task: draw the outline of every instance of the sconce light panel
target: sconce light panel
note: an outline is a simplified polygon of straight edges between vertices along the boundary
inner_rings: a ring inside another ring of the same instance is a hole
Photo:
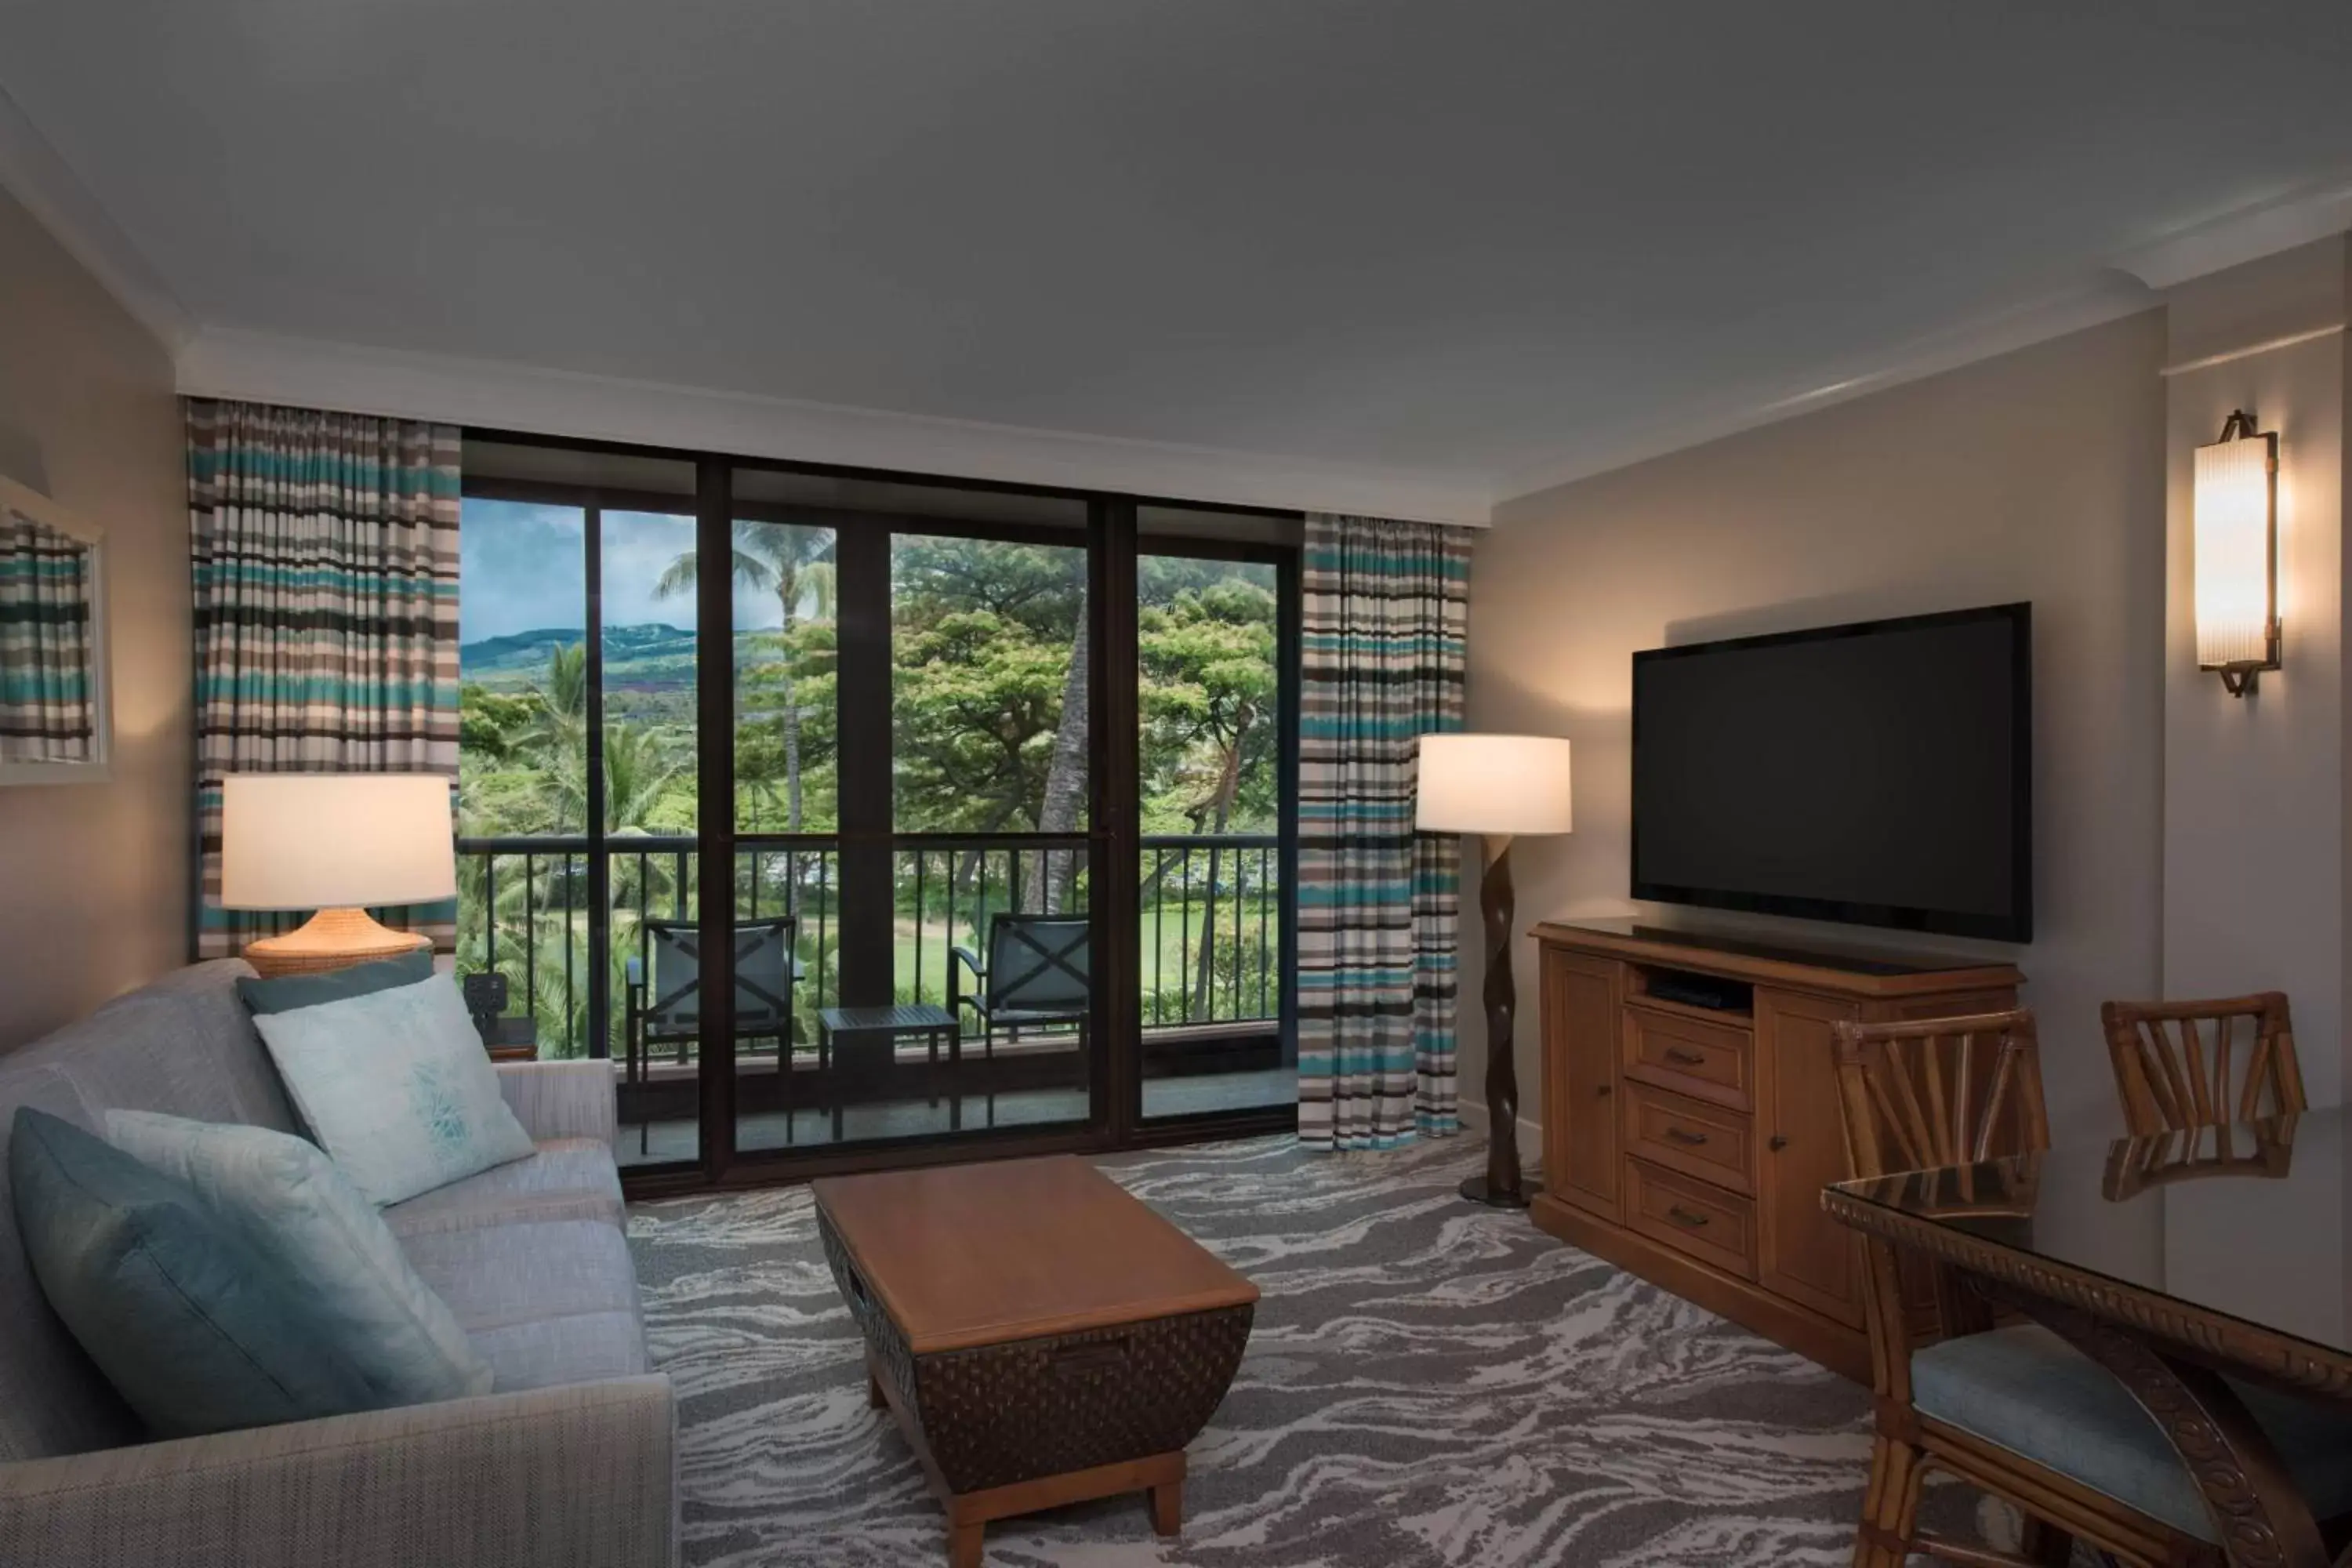
[[[2229,416],[2220,440],[2196,448],[2193,510],[2196,646],[2199,668],[2216,671],[2231,695],[2242,696],[2253,689],[2258,672],[2282,667],[2282,630],[2277,610],[2276,434],[2255,432],[2252,416],[2239,410]]]

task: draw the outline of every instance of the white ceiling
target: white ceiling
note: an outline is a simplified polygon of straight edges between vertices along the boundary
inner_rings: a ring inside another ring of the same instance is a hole
[[[206,341],[253,332],[873,410],[1424,475],[1501,497],[1755,418],[1812,393],[2137,307],[2151,296],[2116,265],[2168,237],[2352,183],[2352,4],[1901,4],[1876,0],[1632,4],[1528,0],[0,0],[0,88]]]

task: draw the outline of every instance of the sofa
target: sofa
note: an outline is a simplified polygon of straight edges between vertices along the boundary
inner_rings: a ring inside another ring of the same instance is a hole
[[[533,1155],[386,1208],[383,1216],[419,1274],[447,1303],[496,1377],[488,1395],[188,1439],[152,1442],[47,1304],[23,1250],[7,1187],[6,1142],[16,1109],[27,1104],[97,1131],[111,1107],[299,1131],[269,1058],[234,988],[247,965],[221,960],[176,972],[0,1060],[0,1563],[286,1568],[460,1565],[479,1568],[669,1568],[677,1552],[677,1415],[668,1378],[651,1370],[615,1164],[613,1076],[604,1061],[500,1064],[501,1091],[537,1145]]]

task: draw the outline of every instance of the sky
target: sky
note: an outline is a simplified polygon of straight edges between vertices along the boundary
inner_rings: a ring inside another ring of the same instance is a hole
[[[531,630],[582,628],[585,622],[583,514],[574,508],[467,498],[461,513],[460,637],[466,643]],[[693,518],[614,511],[603,514],[603,585],[604,625],[614,626],[659,622],[688,629],[697,624],[693,599],[688,594],[659,598],[653,588],[667,564],[692,547]],[[781,618],[772,595],[738,589],[735,623],[739,630],[777,626]]]

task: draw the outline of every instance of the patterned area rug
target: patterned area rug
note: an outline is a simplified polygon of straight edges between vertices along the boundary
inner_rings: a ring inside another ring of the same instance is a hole
[[[1524,1218],[1465,1205],[1454,1186],[1484,1159],[1476,1141],[1426,1142],[1399,1153],[1316,1157],[1283,1137],[1105,1161],[1115,1177],[1258,1284],[1264,1293],[1247,1357],[1221,1412],[1192,1448],[1181,1541],[1154,1538],[1140,1498],[1110,1500],[990,1526],[987,1563],[1027,1568],[1328,1567],[1845,1563],[1868,1460],[1863,1390],[1536,1229]],[[866,1405],[858,1342],[822,1258],[804,1188],[636,1205],[630,1225],[655,1352],[681,1393],[686,1561],[693,1564],[888,1566],[944,1563],[943,1517],[887,1415]]]

